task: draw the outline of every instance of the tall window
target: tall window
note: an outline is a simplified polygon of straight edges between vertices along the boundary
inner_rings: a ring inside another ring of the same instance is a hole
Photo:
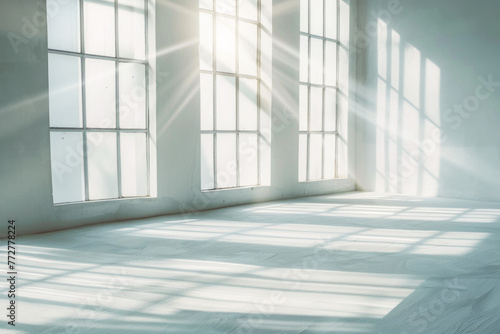
[[[299,97],[300,103],[299,116],[299,182],[326,179],[332,179],[338,177],[337,169],[338,153],[337,99],[339,92],[339,65],[338,56],[340,47],[339,38],[339,5],[339,1],[345,0],[301,0],[300,17],[300,72]]]
[[[49,90],[51,154],[53,193],[54,203],[73,202],[143,196],[149,196],[149,151],[148,80],[149,75],[147,37],[147,0],[70,0],[50,9],[52,3],[48,2]]]
[[[199,24],[200,28],[200,55],[201,117],[201,189],[218,189],[260,185],[269,183],[270,153],[271,71],[271,16],[272,0],[200,0]]]

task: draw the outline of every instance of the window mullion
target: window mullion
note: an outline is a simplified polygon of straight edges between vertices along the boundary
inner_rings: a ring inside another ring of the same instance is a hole
[[[118,194],[118,198],[123,198],[122,191],[121,162],[121,144],[120,121],[120,114],[119,112],[120,108],[119,91],[120,93],[119,78],[120,75],[119,70],[120,63],[119,42],[119,35],[118,28],[119,30],[118,5],[118,0],[114,0],[115,29],[115,90],[115,97],[116,101],[115,105],[116,121],[116,134],[117,156],[117,174]]]

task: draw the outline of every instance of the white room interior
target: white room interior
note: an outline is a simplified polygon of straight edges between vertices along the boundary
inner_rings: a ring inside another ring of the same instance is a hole
[[[500,333],[499,272],[500,172],[500,70],[498,66],[500,24],[496,17],[500,4],[495,1],[427,0],[8,0],[0,4],[0,198],[2,253],[7,257],[8,221],[15,220],[17,273],[16,328],[3,319],[0,329],[8,333]],[[124,103],[123,90],[133,91],[140,79],[141,98]],[[8,285],[2,285],[2,305],[8,305]],[[94,134],[108,144],[94,144]],[[8,276],[7,261],[2,266],[2,276]],[[130,113],[139,116],[128,124]]]

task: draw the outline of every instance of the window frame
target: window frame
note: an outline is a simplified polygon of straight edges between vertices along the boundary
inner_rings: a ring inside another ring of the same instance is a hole
[[[262,0],[257,0],[256,16],[256,20],[249,19],[240,16],[240,1],[235,0],[235,15],[228,14],[217,11],[217,0],[210,0],[212,4],[212,9],[208,9],[198,6],[199,13],[211,14],[212,18],[212,59],[211,70],[199,68],[200,75],[212,75],[212,130],[200,128],[200,134],[202,138],[205,135],[212,135],[212,149],[213,187],[207,187],[202,182],[201,187],[201,191],[208,191],[254,187],[265,185],[262,175],[262,148],[263,142],[270,146],[269,140],[263,132],[263,125],[261,121],[261,115],[263,111],[263,105],[261,93],[261,86],[272,92],[270,85],[264,81],[262,77],[263,71],[262,60],[263,46],[262,31],[272,37],[272,33],[263,23],[263,19]],[[234,49],[235,53],[235,72],[220,71],[217,67],[217,17],[223,17],[235,20],[235,29],[234,33],[235,39]],[[235,106],[234,110],[235,120],[235,125],[234,130],[217,129],[217,77],[226,77],[235,78]],[[218,156],[217,143],[219,134],[234,134],[236,138],[235,147],[236,156],[235,161],[236,185],[220,186],[218,178]],[[256,75],[244,74],[240,73],[240,22],[255,25],[257,33],[256,46],[257,51],[256,60]],[[256,80],[256,108],[257,112],[256,119],[256,130],[248,130],[240,129],[240,79],[245,79]],[[241,185],[240,147],[242,134],[249,134],[256,135],[257,140],[255,149],[257,153],[256,161],[257,171],[257,182],[253,185]]]
[[[79,80],[81,117],[81,127],[73,127],[49,126],[51,133],[82,133],[83,184],[84,196],[83,200],[57,202],[53,201],[54,205],[58,205],[137,198],[147,198],[156,196],[156,188],[152,184],[155,170],[153,164],[155,160],[155,156],[152,151],[152,141],[155,136],[151,129],[155,124],[156,117],[152,111],[153,100],[155,96],[153,91],[155,87],[150,87],[155,73],[153,62],[151,57],[152,39],[154,34],[149,31],[154,27],[154,23],[151,19],[150,13],[152,5],[149,0],[143,0],[144,8],[144,59],[121,57],[120,52],[119,12],[120,0],[113,0],[114,30],[114,56],[87,53],[85,49],[85,0],[77,0],[79,15],[78,35],[79,39],[78,51],[73,51],[48,48],[48,57],[52,54],[78,58],[80,76]],[[115,127],[87,127],[86,89],[89,84],[86,80],[86,59],[104,60],[114,62],[115,106]],[[117,197],[91,199],[89,191],[88,135],[92,133],[112,133],[116,134]],[[120,128],[120,64],[139,64],[144,66],[144,90],[145,124],[144,128]],[[147,191],[146,195],[128,196],[123,196],[122,177],[121,133],[145,134],[146,170],[146,187]],[[54,168],[51,161],[52,174]]]
[[[306,154],[304,158],[299,145],[299,173],[298,178],[299,182],[306,182],[339,179],[339,100],[340,90],[340,48],[342,47],[340,39],[341,33],[341,15],[340,0],[335,0],[336,14],[336,38],[326,37],[326,33],[327,29],[326,24],[327,19],[326,4],[326,0],[321,0],[323,17],[322,24],[322,35],[311,34],[311,4],[313,0],[300,0],[307,2],[307,32],[302,31],[302,27],[300,27],[299,32],[300,39],[304,35],[307,39],[307,81],[303,81],[299,79],[299,87],[307,87],[307,130],[300,130],[300,116],[299,119],[299,143],[301,136],[306,136]],[[312,50],[311,44],[312,39],[322,40],[322,84],[311,83],[311,75]],[[321,130],[311,130],[311,88],[320,88],[322,92],[322,121]],[[322,140],[321,173],[321,178],[311,178],[311,135],[321,135]],[[334,90],[335,94],[335,130],[325,130],[325,115],[327,111],[325,107],[325,93],[326,89]],[[335,44],[335,86],[326,84],[325,68],[326,66],[326,49],[327,42]],[[326,152],[325,141],[326,135],[333,135],[335,139],[334,148],[334,166],[333,177],[325,177],[325,158]],[[305,179],[302,178],[300,165],[304,163],[306,164],[305,175]],[[303,61],[300,56],[299,62]],[[301,18],[304,14],[300,13]]]

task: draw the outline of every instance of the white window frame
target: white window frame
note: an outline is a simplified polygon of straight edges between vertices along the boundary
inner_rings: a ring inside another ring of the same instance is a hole
[[[154,30],[155,25],[154,14],[155,1],[144,0],[144,11],[145,55],[144,59],[140,59],[120,57],[119,38],[119,17],[118,12],[119,0],[114,0],[114,14],[115,24],[114,28],[115,48],[115,56],[110,56],[85,53],[84,0],[77,0],[79,4],[79,52],[48,48],[48,54],[62,55],[80,58],[80,78],[82,127],[56,127],[50,126],[50,133],[63,132],[81,133],[83,141],[83,165],[84,199],[80,201],[55,202],[56,205],[72,203],[79,203],[130,198],[136,198],[155,197],[157,193],[156,186],[156,156],[154,146],[156,135],[153,130],[156,125],[156,116],[154,110],[156,109],[155,96],[156,85],[155,80],[155,60],[149,55],[154,54],[155,37]],[[86,88],[85,71],[85,59],[94,59],[111,61],[115,62],[115,94],[116,104],[115,108],[116,122],[116,128],[93,128],[87,127],[86,106]],[[89,192],[88,157],[87,138],[89,133],[116,133],[116,139],[118,196],[113,198],[90,199]],[[119,65],[127,63],[143,64],[145,68],[145,103],[146,123],[145,128],[120,128],[120,81]],[[124,196],[122,192],[121,155],[120,133],[144,133],[146,138],[147,194],[136,196]]]
[[[262,31],[272,37],[272,33],[263,23],[262,3],[261,0],[257,0],[257,21],[256,21],[239,16],[240,5],[240,1],[235,0],[235,15],[221,13],[216,10],[218,0],[210,0],[213,4],[212,10],[199,7],[199,12],[209,14],[213,16],[212,25],[212,70],[200,69],[200,74],[207,74],[213,77],[212,89],[213,103],[213,126],[212,130],[200,129],[201,136],[212,135],[213,159],[213,187],[207,188],[205,184],[201,184],[201,190],[205,191],[246,187],[251,187],[265,185],[269,183],[267,176],[262,176],[264,167],[262,159],[262,147],[263,143],[270,146],[270,129],[264,128],[260,118],[263,111],[263,103],[261,99],[261,86],[271,92],[270,84],[263,80],[262,75]],[[220,71],[217,68],[217,42],[216,33],[217,17],[227,17],[235,20],[235,73],[230,72]],[[217,129],[217,77],[226,76],[234,78],[236,83],[235,94],[236,103],[235,110],[235,130],[221,130]],[[236,185],[232,186],[226,186],[218,182],[217,149],[218,134],[236,134],[236,158],[235,163]],[[256,75],[239,74],[239,53],[240,49],[239,40],[239,21],[251,24],[256,25],[257,31],[257,42]],[[239,128],[240,113],[239,94],[239,85],[240,79],[253,79],[257,81],[257,130],[243,130]],[[256,150],[257,158],[257,183],[253,185],[241,185],[240,160],[240,134],[255,134],[257,137],[257,146]]]
[[[342,46],[340,41],[341,27],[341,15],[340,0],[336,0],[336,38],[326,37],[326,22],[328,18],[326,11],[326,0],[322,0],[323,10],[323,35],[316,35],[311,33],[311,4],[313,0],[300,0],[307,2],[308,6],[307,18],[308,32],[300,31],[300,36],[306,36],[308,40],[308,57],[307,61],[308,67],[308,81],[299,81],[299,86],[307,87],[307,130],[299,130],[299,136],[306,136],[307,153],[304,158],[303,152],[299,152],[299,165],[306,163],[305,179],[300,175],[301,171],[299,167],[299,182],[304,182],[335,179],[339,177],[339,96],[340,92],[339,85],[339,79],[340,67],[339,69],[340,57],[339,50]],[[323,67],[323,73],[322,84],[317,84],[311,83],[311,61],[312,57],[311,50],[311,42],[312,38],[321,40],[323,45],[323,53],[322,57]],[[310,168],[311,138],[312,134],[322,135],[321,178],[311,178]],[[322,128],[319,132],[311,130],[311,87],[321,88],[322,92]],[[336,55],[336,71],[335,86],[327,85],[325,78],[326,50],[326,42],[335,43],[336,47],[335,53]],[[325,113],[328,112],[325,108],[325,89],[330,89],[335,90],[335,131],[327,131],[325,128]],[[334,135],[335,141],[335,151],[334,155],[335,159],[333,177],[325,177],[325,135]],[[302,159],[306,159],[305,163]],[[304,60],[300,59],[301,63]]]

